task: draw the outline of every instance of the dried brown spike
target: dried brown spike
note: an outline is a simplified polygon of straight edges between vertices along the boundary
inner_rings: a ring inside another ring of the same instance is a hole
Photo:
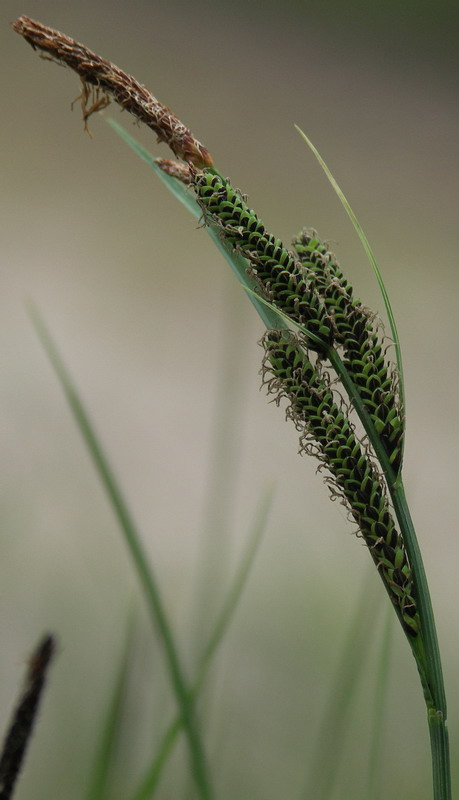
[[[190,182],[191,174],[188,165],[168,159],[158,158],[154,161],[160,169],[168,175],[177,179],[188,186]]]
[[[158,101],[144,86],[106,59],[102,58],[78,42],[59,32],[25,16],[21,16],[13,24],[13,29],[22,36],[34,47],[46,53],[48,57],[70,67],[79,74],[84,84],[89,84],[113,96],[119,105],[148,126],[157,134],[158,140],[167,143],[175,155],[199,168],[211,166],[213,162],[210,154],[194,137],[190,130],[165,106]],[[85,120],[101,106],[97,101],[93,107],[85,110]]]

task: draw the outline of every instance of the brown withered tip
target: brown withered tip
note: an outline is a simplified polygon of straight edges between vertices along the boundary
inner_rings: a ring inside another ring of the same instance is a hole
[[[160,158],[156,158],[155,162],[160,169],[171,177],[175,178],[187,185],[190,183],[191,175],[189,166],[186,164],[168,159]]]
[[[83,83],[81,98],[85,125],[89,116],[107,105],[108,101],[107,95],[112,96],[119,105],[153,130],[160,141],[166,142],[176,157],[199,168],[210,167],[213,163],[210,153],[193,135],[191,131],[175,116],[171,110],[161,103],[140,83],[108,60],[99,56],[82,44],[64,34],[26,16],[21,16],[13,24],[13,29],[32,45],[33,49],[39,49],[50,59],[68,66],[79,75]]]

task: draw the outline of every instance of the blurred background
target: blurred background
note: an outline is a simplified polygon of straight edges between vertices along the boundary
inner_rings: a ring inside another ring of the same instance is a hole
[[[245,544],[261,494],[274,482],[274,499],[266,531],[247,589],[214,664],[201,707],[205,743],[219,800],[305,799],[313,764],[337,775],[331,798],[366,798],[373,708],[380,690],[376,676],[388,600],[376,576],[368,583],[371,559],[308,459],[299,457],[296,431],[260,388],[261,324],[207,235],[100,117],[90,119],[91,139],[84,133],[79,106],[69,107],[81,88],[75,74],[42,60],[12,30],[9,23],[24,13],[67,33],[130,72],[189,125],[272,231],[286,242],[304,225],[315,227],[331,245],[365,303],[383,311],[375,280],[343,209],[293,124],[301,126],[321,151],[356,211],[377,255],[395,311],[405,362],[408,426],[405,464],[406,486],[429,577],[444,661],[454,771],[459,758],[458,533],[457,493],[458,299],[457,241],[458,5],[452,2],[264,2],[90,2],[2,1],[0,34],[3,106],[1,136],[3,198],[1,249],[0,377],[2,533],[0,579],[0,718],[4,729],[33,643],[47,629],[59,636],[59,653],[17,798],[85,798],[94,750],[120,658],[129,614],[135,618],[129,685],[114,798],[128,798],[175,708],[158,639],[153,636],[141,593],[119,529],[25,308],[28,297],[37,302],[75,379],[138,524],[161,587],[188,672],[191,676]],[[380,797],[431,798],[429,750],[424,708],[415,666],[401,632],[394,623],[380,760]],[[365,606],[375,618],[360,649],[358,680],[340,764],[326,748],[316,757],[327,706],[352,623]],[[194,798],[183,742],[163,775],[159,798]],[[113,105],[104,114],[114,116],[156,156],[169,152]]]

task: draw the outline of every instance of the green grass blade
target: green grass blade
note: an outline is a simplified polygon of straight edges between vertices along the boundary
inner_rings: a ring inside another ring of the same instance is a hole
[[[325,709],[319,724],[305,788],[301,796],[305,800],[329,800],[335,787],[344,750],[348,737],[347,732],[351,710],[357,694],[368,646],[375,629],[375,623],[377,596],[370,590],[374,580],[373,573],[369,571],[361,588],[349,628],[343,640],[341,652],[337,660],[334,679]]]
[[[195,200],[194,194],[188,190],[186,186],[178,180],[170,177],[159,168],[154,157],[121,126],[118,122],[111,118],[107,118],[107,122],[138,156],[152,168],[160,180],[166,185],[168,189],[187,209],[198,220],[202,217],[202,212]]]
[[[247,338],[252,320],[252,308],[241,308],[241,294],[240,285],[231,279],[219,288],[218,307],[219,329],[216,362],[219,366],[215,378],[214,396],[209,421],[210,438],[205,481],[205,496],[203,504],[197,555],[197,568],[188,624],[189,657],[195,671],[204,647],[207,642],[221,598],[221,591],[232,575],[230,553],[233,518],[241,474],[241,435],[245,424],[247,384],[244,363]],[[209,726],[215,698],[211,681],[206,686],[205,702],[200,706],[200,716],[203,725]],[[237,308],[237,325],[234,317]]]
[[[264,533],[273,498],[273,489],[271,488],[265,494],[260,501],[245,549],[236,572],[231,586],[216,622],[212,633],[200,659],[197,675],[190,694],[191,701],[196,702],[204,684],[213,659],[233,617],[250,573]],[[162,771],[173,749],[183,725],[182,718],[178,715],[171,723],[165,732],[155,756],[132,800],[151,800],[157,790]]]
[[[240,254],[235,252],[223,240],[218,229],[215,225],[210,224],[205,226],[207,232],[228,263],[240,283],[254,291],[248,296],[268,329],[275,329],[283,326],[276,312],[271,308],[261,304],[255,291],[257,285],[247,274],[247,261]],[[185,206],[195,219],[201,219],[202,211],[196,201],[193,193],[180,181],[166,174],[159,168],[154,159],[145,148],[141,145],[114,120],[108,119],[110,125],[134,151],[142,159],[153,169],[155,173],[173,195]]]
[[[374,706],[372,718],[370,748],[368,764],[368,785],[367,796],[373,800],[380,800],[381,794],[381,783],[380,778],[382,770],[381,757],[381,746],[383,734],[385,706],[387,699],[388,682],[392,652],[393,638],[393,617],[389,606],[387,606],[383,634],[381,638],[380,649],[375,677]]]
[[[266,529],[267,522],[273,501],[274,490],[271,486],[263,495],[257,509],[249,534],[246,546],[225,601],[218,617],[213,631],[201,658],[197,676],[193,688],[194,692],[199,692],[204,682],[207,673],[214,656],[226,632],[238,605]]]
[[[174,636],[161,597],[158,585],[153,570],[149,564],[138,532],[113,472],[104,453],[93,426],[74,385],[45,324],[36,307],[30,303],[29,309],[33,324],[67,399],[75,421],[88,450],[122,532],[140,582],[155,629],[159,632],[164,648],[170,680],[183,719],[188,741],[192,771],[200,797],[204,800],[210,800],[213,796],[210,786],[201,738],[195,721],[192,705],[189,701],[189,691],[180,662]]]
[[[341,202],[360,240],[377,280],[383,299],[396,351],[396,357],[399,375],[399,383],[400,401],[403,410],[405,406],[405,396],[402,357],[399,337],[391,304],[383,279],[374,254],[367,237],[359,221],[342,190],[322,157],[311,141],[298,125],[294,126],[313,153],[319,163]]]
[[[108,794],[110,777],[115,758],[121,724],[122,712],[126,694],[127,686],[128,668],[132,643],[132,619],[129,619],[120,656],[119,663],[109,702],[96,751],[87,794],[87,800],[106,800]]]

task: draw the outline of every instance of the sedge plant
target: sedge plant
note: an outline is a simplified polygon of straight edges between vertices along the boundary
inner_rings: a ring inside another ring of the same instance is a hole
[[[367,549],[416,662],[426,707],[431,747],[434,800],[451,800],[451,789],[445,691],[432,606],[424,566],[404,490],[403,475],[404,434],[406,422],[402,363],[400,345],[390,302],[370,246],[350,206],[317,151],[301,131],[330,178],[360,238],[375,272],[383,295],[396,354],[396,364],[389,361],[380,319],[361,302],[332,251],[311,227],[297,233],[289,250],[267,227],[215,165],[210,153],[178,118],[134,78],[74,40],[27,17],[20,17],[12,27],[46,58],[71,67],[80,77],[83,87],[81,97],[85,126],[90,115],[107,106],[111,99],[148,126],[169,146],[175,159],[155,159],[114,123],[131,147],[150,164],[168,188],[203,224],[241,283],[266,327],[263,339],[262,379],[268,393],[287,406],[287,415],[299,432],[301,449],[319,460],[332,494],[342,502]],[[203,754],[193,712],[194,691],[186,688],[171,640],[168,644],[180,714],[174,726],[183,724],[188,734],[197,780],[203,797],[212,797],[205,773]],[[155,764],[145,784],[157,774]],[[140,788],[136,798],[148,796]]]

